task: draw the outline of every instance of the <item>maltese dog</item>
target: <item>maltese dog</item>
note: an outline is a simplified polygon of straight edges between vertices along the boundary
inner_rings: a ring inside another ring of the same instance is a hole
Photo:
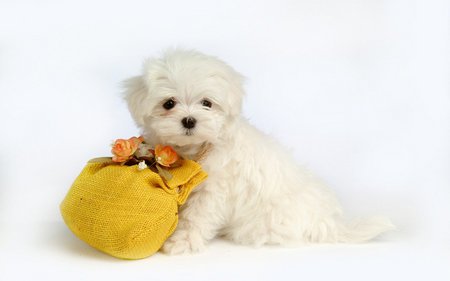
[[[349,222],[343,220],[340,205],[332,194],[323,184],[297,165],[290,154],[280,144],[251,125],[240,115],[244,93],[242,76],[219,59],[193,51],[174,49],[166,52],[162,58],[152,59],[145,62],[142,75],[125,80],[125,98],[132,116],[149,144],[170,144],[182,157],[199,161],[209,176],[206,181],[195,189],[187,202],[180,210],[178,226],[174,233],[165,243],[162,250],[170,254],[176,254],[202,251],[210,240],[217,236],[223,237],[238,243],[255,245],[274,244],[324,243],[347,242],[352,243],[366,241],[391,228],[392,224],[388,219],[376,217]]]

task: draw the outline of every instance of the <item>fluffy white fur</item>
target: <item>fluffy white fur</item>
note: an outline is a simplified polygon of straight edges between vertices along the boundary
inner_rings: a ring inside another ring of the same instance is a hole
[[[178,227],[175,232],[164,244],[163,251],[172,254],[202,251],[208,241],[219,235],[238,243],[255,245],[318,242],[359,242],[368,240],[393,227],[389,220],[382,218],[371,218],[348,223],[343,220],[340,206],[333,195],[316,179],[297,165],[289,154],[278,143],[249,124],[240,114],[243,95],[242,77],[228,65],[216,58],[193,51],[176,49],[168,51],[161,58],[148,60],[145,64],[142,75],[127,80],[125,97],[134,120],[142,130],[146,141],[152,144],[171,144],[183,157],[194,158],[206,142],[213,147],[201,164],[210,176],[203,184],[195,189],[181,211]],[[197,120],[194,128],[186,129],[181,123],[186,116]],[[169,99],[175,100],[175,106],[167,111],[162,105]],[[204,99],[213,103],[210,108],[204,105]]]

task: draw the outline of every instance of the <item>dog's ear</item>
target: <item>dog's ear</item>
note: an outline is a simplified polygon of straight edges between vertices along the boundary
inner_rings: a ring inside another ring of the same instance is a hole
[[[144,124],[144,120],[147,114],[147,104],[146,100],[148,99],[148,89],[144,80],[142,76],[136,76],[128,79],[123,82],[124,92],[124,98],[127,103],[130,112],[136,124],[141,128]]]
[[[227,79],[229,84],[230,89],[229,100],[228,100],[230,111],[230,115],[235,116],[239,115],[241,113],[242,109],[242,104],[245,93],[242,86],[244,79],[244,77],[239,73],[230,68],[230,72],[231,74]]]

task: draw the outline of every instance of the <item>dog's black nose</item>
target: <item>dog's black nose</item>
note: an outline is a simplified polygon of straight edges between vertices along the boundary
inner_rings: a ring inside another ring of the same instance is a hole
[[[188,129],[190,129],[194,128],[196,123],[196,119],[191,117],[186,117],[184,118],[183,118],[181,122],[182,122],[183,126]]]

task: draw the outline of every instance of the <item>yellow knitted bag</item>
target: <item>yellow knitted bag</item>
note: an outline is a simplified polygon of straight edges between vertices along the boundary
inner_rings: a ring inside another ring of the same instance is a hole
[[[168,169],[173,176],[170,180],[163,180],[160,175],[149,169],[139,170],[137,165],[130,166],[94,161],[88,163],[76,179],[60,206],[63,219],[74,234],[93,247],[115,257],[125,259],[139,259],[147,257],[158,251],[165,241],[174,231],[178,222],[178,207],[184,204],[192,189],[203,181],[208,176],[195,161],[183,160],[179,167]]]

